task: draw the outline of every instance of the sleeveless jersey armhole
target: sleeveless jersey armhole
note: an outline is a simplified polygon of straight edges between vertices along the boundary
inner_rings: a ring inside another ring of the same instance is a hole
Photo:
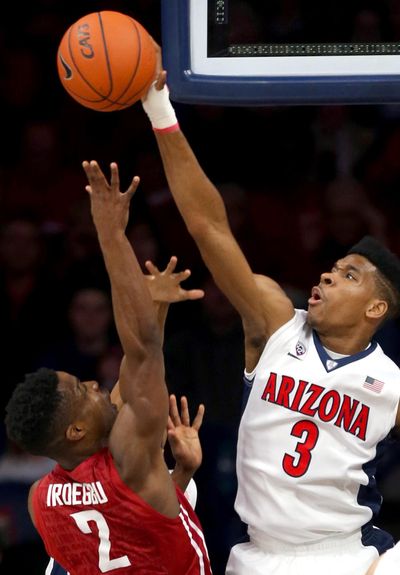
[[[256,373],[264,355],[268,349],[274,342],[277,339],[287,330],[291,328],[293,324],[300,320],[303,323],[307,314],[306,310],[301,310],[295,309],[293,317],[289,321],[284,324],[270,336],[256,365],[254,369],[250,373],[244,368],[244,379],[245,385],[251,387]]]

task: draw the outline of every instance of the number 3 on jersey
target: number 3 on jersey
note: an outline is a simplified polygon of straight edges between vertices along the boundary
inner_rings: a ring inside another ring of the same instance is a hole
[[[298,455],[294,456],[286,453],[283,459],[282,464],[284,471],[289,475],[293,477],[301,477],[306,473],[309,467],[312,457],[311,453],[317,443],[319,435],[319,431],[317,426],[313,421],[307,420],[301,420],[294,425],[291,432],[291,435],[302,440],[297,443],[295,450]]]

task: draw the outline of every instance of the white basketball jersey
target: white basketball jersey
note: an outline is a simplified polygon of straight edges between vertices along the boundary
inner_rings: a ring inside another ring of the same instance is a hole
[[[386,552],[381,558],[375,570],[374,575],[398,575],[399,571],[400,563],[400,542],[394,548]]]
[[[268,341],[256,368],[252,373],[245,373],[245,378],[252,382],[252,387],[239,429],[237,460],[238,490],[235,508],[241,518],[250,528],[287,543],[304,544],[339,534],[360,531],[360,537],[370,529],[372,516],[379,508],[381,500],[375,485],[376,457],[380,442],[384,440],[394,426],[400,395],[400,370],[375,342],[358,354],[338,359],[331,359],[322,346],[317,335],[306,323],[307,312],[297,309],[294,317],[277,331]]]

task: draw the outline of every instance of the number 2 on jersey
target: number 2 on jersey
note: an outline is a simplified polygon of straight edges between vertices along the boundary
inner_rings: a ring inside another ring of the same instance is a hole
[[[75,521],[78,527],[83,533],[88,534],[93,532],[88,522],[93,521],[97,526],[99,541],[99,570],[103,573],[116,569],[129,566],[131,565],[129,558],[125,555],[114,559],[110,559],[110,553],[111,547],[109,527],[103,515],[99,512],[95,510],[87,510],[71,514],[71,516]]]
[[[301,477],[306,473],[309,467],[312,457],[311,453],[317,443],[319,435],[319,431],[317,426],[313,421],[307,420],[302,420],[294,424],[291,433],[291,435],[302,440],[297,443],[295,450],[298,455],[297,457],[286,453],[283,459],[282,464],[284,471],[289,475],[293,477]]]

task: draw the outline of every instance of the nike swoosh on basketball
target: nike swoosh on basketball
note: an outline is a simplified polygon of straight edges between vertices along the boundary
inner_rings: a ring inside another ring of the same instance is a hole
[[[65,76],[63,77],[67,80],[71,79],[73,74],[72,70],[64,60],[60,54],[59,56],[60,60],[63,66],[65,71]]]

